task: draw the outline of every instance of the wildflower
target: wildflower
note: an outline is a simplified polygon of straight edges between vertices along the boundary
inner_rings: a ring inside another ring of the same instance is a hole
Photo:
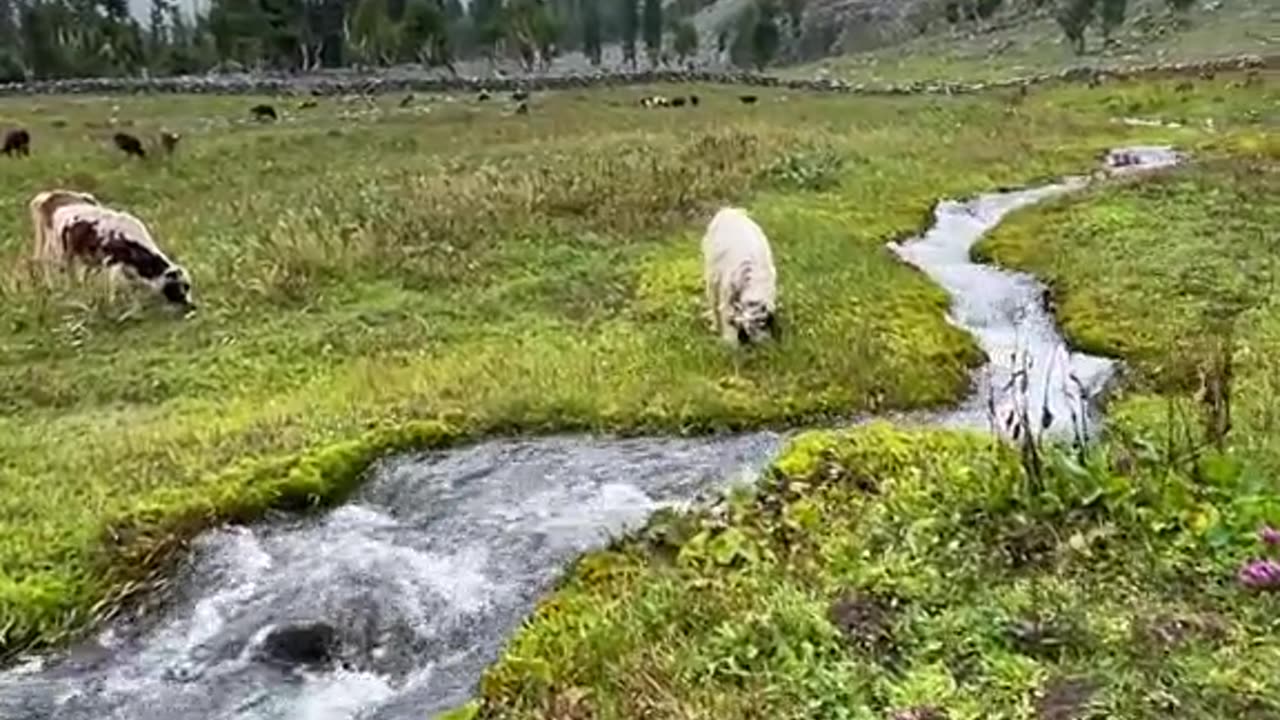
[[[1238,574],[1239,581],[1247,587],[1255,589],[1280,589],[1280,562],[1273,560],[1254,560],[1243,567]]]
[[[1280,531],[1270,526],[1264,526],[1259,532],[1259,539],[1265,544],[1271,546],[1280,546]]]

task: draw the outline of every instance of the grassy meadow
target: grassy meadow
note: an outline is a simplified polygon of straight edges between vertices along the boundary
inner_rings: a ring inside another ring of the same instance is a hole
[[[0,656],[64,639],[142,588],[163,584],[164,561],[191,533],[223,519],[250,519],[269,507],[304,508],[338,499],[380,453],[495,433],[565,430],[693,432],[828,420],[866,411],[946,404],[962,396],[979,354],[967,338],[944,321],[944,296],[884,250],[883,243],[918,230],[934,200],[1091,168],[1101,150],[1123,142],[1171,142],[1225,156],[1259,143],[1274,126],[1274,81],[1247,88],[1222,75],[1187,94],[1168,81],[1034,92],[1031,97],[867,98],[764,93],[758,106],[743,107],[729,88],[656,88],[701,95],[699,108],[640,110],[634,102],[654,88],[538,94],[522,117],[503,98],[429,97],[321,102],[303,110],[295,98],[266,98],[285,113],[278,125],[247,122],[255,98],[165,97],[46,97],[0,99],[0,125],[24,125],[34,137],[32,158],[0,161],[0,454]],[[86,190],[147,220],[161,244],[192,270],[200,313],[183,321],[137,296],[108,304],[103,288],[57,279],[47,288],[30,265],[26,200],[50,185]],[[784,343],[749,353],[733,353],[715,340],[701,315],[699,233],[717,204],[745,204],[770,234],[779,262]],[[149,140],[163,128],[185,136],[175,157],[133,161],[108,148],[113,123]],[[1169,115],[1187,120],[1183,128],[1131,128],[1113,121],[1118,114]]]
[[[1115,182],[1016,213],[977,249],[980,256],[1045,277],[1071,343],[1128,361],[1127,391],[1113,404],[1111,433],[1087,454],[1047,448],[1042,472],[1029,472],[1015,450],[979,436],[895,429],[887,425],[801,436],[753,488],[740,490],[715,509],[657,516],[646,528],[580,560],[486,673],[478,700],[454,713],[455,718],[682,718],[1035,719],[1280,719],[1280,594],[1246,588],[1236,577],[1245,562],[1279,554],[1260,539],[1259,528],[1280,523],[1280,446],[1275,399],[1280,386],[1280,312],[1275,293],[1280,256],[1280,147],[1273,113],[1261,133],[1206,141],[1195,148],[1196,163],[1151,177]],[[1223,395],[1231,407],[1231,430],[1220,437],[1206,431]]]

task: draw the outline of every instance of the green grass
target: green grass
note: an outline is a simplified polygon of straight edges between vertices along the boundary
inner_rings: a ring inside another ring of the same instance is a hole
[[[27,125],[36,140],[32,159],[0,163],[0,247],[8,259],[0,286],[0,655],[63,639],[159,578],[166,558],[192,533],[224,518],[250,519],[269,506],[301,507],[338,500],[374,456],[405,447],[454,442],[484,433],[586,430],[687,432],[816,421],[863,411],[951,403],[964,392],[977,355],[970,341],[944,321],[945,297],[884,250],[883,242],[917,230],[935,199],[1089,168],[1099,150],[1126,141],[1252,143],[1268,110],[1266,90],[1224,87],[1218,92],[1182,96],[1166,84],[1129,84],[1099,95],[1061,88],[1010,106],[1003,98],[881,99],[764,94],[760,105],[744,110],[729,89],[697,88],[704,101],[696,111],[642,111],[632,106],[646,89],[538,95],[529,117],[513,117],[502,104],[432,98],[406,110],[384,97],[376,114],[330,100],[317,109],[291,112],[279,126],[242,123],[252,98],[44,98],[0,101],[0,123]],[[25,203],[37,190],[56,185],[85,189],[137,213],[193,272],[201,313],[183,322],[134,298],[109,306],[100,288],[61,281],[46,289],[23,259],[30,248]],[[698,236],[715,205],[744,202],[769,231],[779,257],[786,342],[742,356],[719,345],[701,319]],[[164,126],[186,135],[177,158],[136,163],[119,157],[104,146],[113,105],[121,122],[147,137]],[[1215,120],[1218,131],[1129,129],[1111,122],[1114,99]]]
[[[1246,54],[1273,55],[1280,52],[1280,12],[1268,0],[1245,0],[1223,4],[1218,10],[1208,11],[1197,5],[1187,27],[1178,29],[1166,19],[1164,2],[1130,3],[1129,23],[1116,34],[1117,45],[1104,49],[1096,25],[1089,30],[1089,52],[1078,57],[1062,39],[1061,31],[1051,17],[1018,21],[1009,26],[982,32],[937,30],[921,37],[882,48],[826,58],[813,63],[781,69],[779,75],[808,78],[823,70],[831,77],[852,82],[885,83],[949,80],[996,81],[1061,70],[1073,66],[1116,67],[1162,62],[1202,60]]]
[[[1280,595],[1245,591],[1232,580],[1239,562],[1261,551],[1253,533],[1260,521],[1280,515],[1280,494],[1270,478],[1231,464],[1200,482],[1170,470],[1159,455],[1133,458],[1114,447],[1081,463],[1056,454],[1040,482],[1027,480],[1013,452],[977,435],[925,431],[911,432],[875,425],[846,433],[812,433],[799,438],[756,488],[733,493],[721,508],[690,515],[660,514],[642,531],[581,559],[484,676],[478,699],[458,715],[482,718],[792,718],[796,719],[917,717],[980,718],[1267,718],[1280,717]]]
[[[981,256],[1035,273],[1051,283],[1067,335],[1077,347],[1123,357],[1133,368],[1106,440],[1084,458],[1050,449],[1043,476],[1029,477],[1013,451],[978,435],[900,431],[886,425],[801,436],[753,488],[740,489],[715,509],[657,516],[645,528],[581,559],[488,669],[478,698],[457,715],[470,718],[921,718],[1280,718],[1280,683],[1271,669],[1280,658],[1280,594],[1250,591],[1234,580],[1241,563],[1266,553],[1255,534],[1264,524],[1280,525],[1280,457],[1274,400],[1280,385],[1280,313],[1275,298],[1280,153],[1273,114],[1253,131],[1196,145],[1197,164],[1139,180],[1114,182],[1013,215],[978,249]],[[1201,438],[1196,394],[1208,347],[1225,317],[1235,317],[1233,428],[1219,452]],[[1152,105],[1128,95],[1103,102]],[[1061,100],[1089,105],[1088,90]]]

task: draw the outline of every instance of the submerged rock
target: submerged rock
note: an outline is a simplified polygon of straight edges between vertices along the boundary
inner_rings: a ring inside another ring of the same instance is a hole
[[[331,625],[321,622],[298,624],[281,626],[271,630],[264,638],[257,652],[259,659],[272,664],[292,666],[314,666],[328,664],[336,657],[338,643],[336,630]]]

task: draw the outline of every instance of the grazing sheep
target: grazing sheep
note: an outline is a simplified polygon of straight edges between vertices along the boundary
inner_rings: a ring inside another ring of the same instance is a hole
[[[254,118],[259,121],[273,121],[278,120],[278,116],[275,110],[271,105],[265,104],[260,104],[251,108],[250,111]]]
[[[529,92],[525,90],[517,90],[512,93],[511,98],[514,101],[520,102],[527,101],[530,96]]]
[[[175,151],[177,146],[181,139],[180,134],[170,131],[165,131],[160,134],[160,144],[166,155],[172,155]]]
[[[415,100],[415,96],[411,93],[409,93],[400,101],[399,106],[402,108],[406,108],[410,106]]]
[[[527,115],[529,112],[529,108],[526,102],[520,102],[517,106],[515,110],[515,114],[520,115]]]
[[[758,97],[754,95],[744,95],[739,98],[741,103],[749,105],[754,104],[758,101]]]
[[[132,215],[105,207],[89,194],[63,190],[52,190],[37,194],[29,204],[35,232],[35,259],[46,264],[57,264],[69,269],[75,265],[84,270],[107,269],[110,274],[110,285],[113,298],[120,282],[125,280],[145,287],[187,311],[196,310],[191,298],[191,284],[187,271],[163,254],[142,222]]]
[[[314,109],[314,108],[318,107],[318,101],[314,99],[308,99],[301,102],[297,105],[297,109],[300,110]]]
[[[113,142],[116,147],[127,155],[135,156],[141,159],[147,157],[142,142],[136,137],[130,134],[121,132],[113,135]]]
[[[3,146],[0,152],[7,156],[28,156],[30,152],[30,134],[25,129],[13,129],[5,135]]]
[[[715,329],[726,341],[743,345],[759,342],[767,335],[776,339],[781,335],[776,316],[776,272],[769,243],[763,231],[741,208],[723,208],[711,220],[703,240],[704,272],[706,295]]]
[[[677,97],[672,99],[670,103],[671,107],[684,107],[686,100],[684,97]]]
[[[650,96],[641,99],[640,103],[642,107],[648,108],[663,107],[670,107],[672,101],[664,96]]]
[[[477,95],[477,100],[481,102],[486,101],[490,99],[490,95],[486,90],[481,90]]]
[[[1175,87],[1175,91],[1179,93],[1186,93],[1194,90],[1194,84],[1189,80],[1178,83]]]
[[[688,101],[690,105],[696,107],[699,105],[700,99],[698,95],[695,94],[688,97]]]

